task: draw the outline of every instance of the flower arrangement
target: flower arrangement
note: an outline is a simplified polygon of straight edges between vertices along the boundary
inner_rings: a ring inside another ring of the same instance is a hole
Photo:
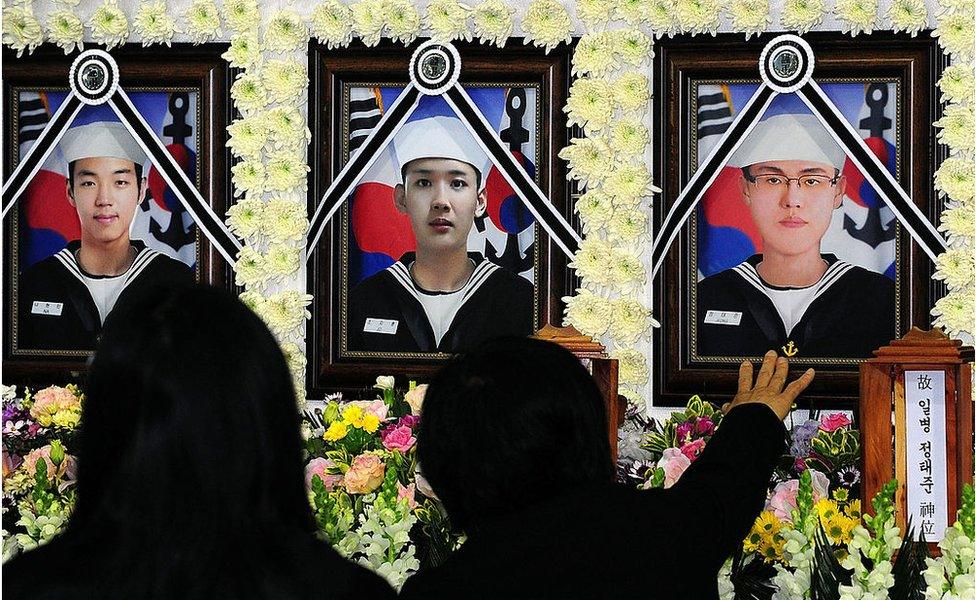
[[[76,459],[68,452],[75,444],[75,434],[79,423],[84,396],[75,385],[64,387],[51,386],[31,394],[29,390],[19,397],[15,388],[2,386],[2,465],[3,487],[2,511],[7,529],[3,531],[3,561],[24,550],[29,550],[47,542],[60,532],[67,521],[75,502],[74,482],[76,475]]]
[[[460,540],[451,533],[443,511],[417,470],[415,430],[418,424],[426,386],[412,384],[404,395],[395,391],[391,377],[378,377],[376,387],[381,394],[378,399],[367,401],[345,401],[338,394],[328,401],[323,418],[323,430],[310,433],[307,443],[306,479],[320,534],[344,556],[376,571],[397,588],[422,565],[417,546],[423,548],[425,561],[430,565],[455,549]]]

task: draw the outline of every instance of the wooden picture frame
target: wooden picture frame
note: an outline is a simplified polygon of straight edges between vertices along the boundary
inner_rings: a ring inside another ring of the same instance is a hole
[[[804,36],[815,52],[814,81],[895,81],[898,111],[894,120],[901,138],[898,150],[900,157],[897,179],[928,218],[936,225],[945,202],[934,192],[932,175],[946,151],[936,148],[933,122],[940,117],[940,106],[934,90],[946,62],[934,40],[927,37],[877,33],[852,39],[842,33],[815,33]],[[693,119],[690,108],[693,86],[710,81],[759,81],[758,58],[772,34],[744,43],[740,36],[729,34],[706,39],[683,36],[658,41],[655,47],[654,168],[656,183],[664,191],[654,207],[655,226],[660,224],[692,173],[694,147],[689,143]],[[683,226],[655,280],[655,314],[663,324],[654,333],[653,378],[656,406],[684,406],[689,396],[697,392],[722,403],[735,393],[738,362],[751,356],[695,357],[691,335],[695,321],[692,297],[697,268],[690,260],[695,244],[694,218]],[[944,287],[931,279],[935,267],[902,227],[897,228],[896,273],[897,331],[892,331],[892,340],[916,325],[928,326],[932,304],[944,293]],[[857,398],[858,365],[863,358],[839,361],[797,359],[797,371],[813,365],[818,371],[817,378],[800,401],[805,406],[851,408]]]
[[[163,133],[163,143],[167,144],[181,135],[194,136],[195,161],[187,164],[193,168],[196,184],[204,199],[222,221],[232,201],[230,171],[231,157],[227,144],[226,128],[234,116],[229,91],[235,72],[221,56],[228,45],[215,43],[202,45],[176,44],[167,49],[144,48],[134,43],[111,51],[119,67],[120,86],[133,98],[143,93],[157,109],[168,102],[167,115],[154,115],[162,120],[160,126],[176,121],[175,114],[179,112],[182,120],[168,138]],[[26,192],[6,217],[4,224],[4,305],[3,368],[8,382],[45,384],[53,380],[75,379],[85,372],[92,352],[85,350],[54,350],[23,348],[17,343],[16,335],[19,229],[25,226],[19,209]],[[45,47],[18,59],[10,49],[4,48],[3,86],[5,100],[3,142],[8,151],[3,164],[4,172],[9,177],[19,160],[19,136],[26,129],[18,128],[19,99],[29,92],[59,94],[68,92],[69,70],[75,56],[66,56],[57,48]],[[233,288],[233,266],[225,260],[199,227],[195,227],[195,241],[189,251],[196,281],[222,287]],[[152,220],[147,226],[167,227]],[[106,104],[96,110],[112,112]]]
[[[428,378],[450,355],[442,353],[390,352],[358,352],[343,344],[349,333],[343,329],[351,285],[348,277],[349,223],[348,202],[326,226],[307,267],[308,288],[314,297],[307,337],[307,394],[313,399],[334,391],[355,392],[371,385],[378,373],[421,379]],[[386,41],[368,49],[356,41],[350,48],[330,50],[313,41],[309,49],[311,88],[309,110],[312,139],[310,154],[312,177],[309,193],[309,214],[313,213],[319,200],[350,155],[349,90],[364,86],[380,88],[407,84],[409,59],[419,41],[406,48]],[[570,139],[562,107],[568,94],[571,51],[563,47],[547,54],[512,40],[502,51],[471,43],[457,43],[462,63],[459,83],[472,89],[525,86],[536,90],[536,183],[567,220],[574,223],[565,167],[556,154]],[[564,308],[561,298],[574,288],[567,257],[550,241],[540,226],[535,225],[535,320],[533,331],[551,323],[560,324]]]

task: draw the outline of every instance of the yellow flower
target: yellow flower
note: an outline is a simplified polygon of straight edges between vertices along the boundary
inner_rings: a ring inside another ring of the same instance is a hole
[[[337,421],[333,421],[323,435],[323,438],[327,441],[334,442],[342,439],[347,435],[348,431],[347,425],[343,422]]]
[[[356,405],[352,405],[345,408],[341,413],[343,422],[353,426],[361,426],[364,414],[361,408]]]
[[[853,538],[853,528],[859,522],[842,514],[835,514],[823,524],[827,536],[834,542],[840,544],[848,544]]]
[[[827,521],[832,518],[840,512],[837,503],[832,500],[824,498],[817,502],[814,507],[820,517],[821,521],[826,525]]]
[[[783,557],[783,548],[784,544],[782,539],[777,535],[773,536],[763,536],[758,549],[759,555],[763,557],[763,560],[767,563],[782,561]]]
[[[845,508],[845,513],[850,517],[856,519],[860,519],[862,515],[861,510],[861,502],[859,499],[855,499],[848,504]]]
[[[757,518],[754,524],[753,529],[763,535],[770,536],[779,532],[783,525],[782,521],[771,511],[763,511]]]
[[[375,415],[371,413],[366,413],[362,418],[360,427],[364,430],[369,433],[374,433],[378,429],[380,422],[379,418]]]

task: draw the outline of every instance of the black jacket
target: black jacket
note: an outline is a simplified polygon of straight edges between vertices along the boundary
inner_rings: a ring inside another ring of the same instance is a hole
[[[432,352],[455,353],[463,351],[493,337],[508,335],[525,336],[534,334],[534,288],[527,280],[484,259],[481,255],[472,253],[468,256],[477,264],[466,286],[464,299],[451,325],[437,346],[432,327],[417,296],[420,292],[412,280],[408,268],[415,255],[409,252],[392,266],[365,279],[350,292],[348,307],[348,350],[386,352]],[[398,325],[395,334],[363,331],[369,318],[397,321]]]
[[[785,447],[785,430],[778,417],[765,405],[751,404],[733,408],[703,452],[672,488],[643,491],[617,486],[578,490],[523,509],[497,522],[490,523],[481,534],[473,534],[442,566],[412,576],[405,584],[400,597],[415,600],[435,598],[516,599],[613,599],[628,598],[693,600],[718,598],[717,573],[724,561],[743,540],[763,506],[774,465]]]
[[[761,255],[753,255],[745,263],[706,278],[698,283],[696,300],[697,356],[749,357],[760,356],[771,349],[796,358],[871,358],[873,350],[887,344],[898,335],[894,283],[887,277],[841,261],[832,255],[822,255],[829,268],[819,283],[818,295],[788,335],[772,301],[762,290],[763,284],[753,268],[761,262]],[[709,310],[742,313],[739,325],[704,323]]]
[[[17,297],[18,306],[17,310],[18,318],[14,332],[16,349],[90,351],[95,349],[102,325],[96,305],[88,289],[80,278],[82,271],[73,254],[80,246],[80,241],[73,241],[64,249],[30,267],[20,275]],[[145,247],[141,241],[132,240],[130,244],[137,249],[137,256],[128,272],[128,279],[119,295],[117,302],[147,286],[193,282],[192,270],[183,263]],[[61,314],[36,314],[32,309],[34,302],[61,303]]]

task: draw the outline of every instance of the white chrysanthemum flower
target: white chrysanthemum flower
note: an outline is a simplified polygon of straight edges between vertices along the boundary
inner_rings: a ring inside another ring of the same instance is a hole
[[[974,126],[974,111],[972,106],[952,104],[945,108],[942,118],[932,124],[941,129],[937,134],[939,141],[948,145],[952,154],[961,152],[971,154],[976,144]]]
[[[647,20],[652,30],[653,35],[658,38],[678,32],[680,29],[677,19],[674,3],[672,0],[647,0]]]
[[[293,10],[280,10],[268,21],[264,35],[264,42],[266,50],[289,52],[303,48],[308,43],[309,31],[301,16]]]
[[[245,71],[239,75],[231,87],[231,96],[237,107],[240,110],[245,114],[249,114],[263,109],[269,104],[269,97],[264,85],[264,81],[258,74],[251,71]]]
[[[226,146],[231,149],[235,156],[254,159],[259,158],[267,141],[269,130],[269,126],[264,114],[258,113],[236,120],[226,129],[229,136]]]
[[[306,152],[311,136],[305,118],[297,106],[278,106],[269,110],[265,114],[271,136],[268,141],[272,149]]]
[[[527,7],[521,24],[526,36],[525,41],[539,47],[543,47],[547,53],[562,43],[568,43],[572,41],[573,25],[571,17],[563,5],[556,0],[532,0]]]
[[[3,43],[16,50],[18,59],[26,50],[29,54],[44,41],[44,33],[40,23],[34,14],[29,3],[18,6],[14,5],[4,8],[2,12],[2,31]]]
[[[976,274],[976,263],[974,259],[972,246],[967,244],[956,247],[951,247],[946,251],[938,256],[936,260],[936,270],[933,279],[944,281],[950,289],[961,289],[972,290],[973,285]]]
[[[652,190],[651,177],[645,164],[639,165],[621,165],[613,169],[604,182],[604,190],[616,199],[631,205],[634,200],[649,196]]]
[[[838,19],[846,25],[844,30],[855,36],[860,33],[872,33],[878,14],[878,0],[837,0],[835,6],[834,13]]]
[[[233,268],[235,275],[235,282],[237,286],[248,287],[263,283],[266,277],[265,270],[265,259],[263,255],[251,246],[245,246],[238,255],[238,259]]]
[[[417,9],[411,0],[387,0],[387,21],[386,26],[392,40],[407,45],[417,38],[421,25],[421,18]]]
[[[941,216],[939,230],[946,233],[951,243],[957,240],[968,240],[976,236],[976,205],[972,202],[966,202],[954,206],[944,211]]]
[[[936,301],[935,305],[931,312],[934,317],[934,325],[944,327],[949,337],[955,337],[963,331],[971,334],[975,332],[973,317],[976,306],[974,306],[974,295],[971,290],[962,290],[960,291],[952,291],[942,298]]]
[[[628,25],[637,26],[643,24],[648,20],[649,16],[648,2],[645,0],[616,0],[614,14],[615,18],[625,21]]]
[[[266,177],[263,163],[259,160],[244,160],[231,167],[232,176],[232,180],[235,190],[235,195],[242,195],[248,192],[259,192],[264,191]]]
[[[281,349],[290,371],[294,373],[300,372],[304,370],[307,364],[307,359],[304,353],[296,343],[292,342],[286,342],[281,344]]]
[[[278,281],[290,276],[297,272],[301,264],[301,248],[293,244],[271,244],[265,256],[265,271],[269,278]]]
[[[974,182],[973,165],[970,160],[962,158],[947,158],[940,166],[935,175],[935,188],[952,199],[961,202],[970,202],[974,197]]]
[[[305,93],[308,85],[308,76],[305,64],[293,58],[268,60],[261,72],[264,85],[272,102],[287,103],[292,103],[300,100]]]
[[[265,302],[265,297],[260,292],[253,290],[247,290],[238,295],[242,303],[255,313],[260,315],[262,309]]]
[[[366,46],[376,46],[380,41],[385,24],[385,0],[361,0],[352,5],[352,12],[354,28]]]
[[[191,41],[195,44],[199,44],[213,41],[221,35],[220,20],[220,15],[216,5],[212,0],[193,0],[184,14],[184,21],[186,25],[186,32]]]
[[[475,36],[481,39],[481,43],[493,45],[500,48],[504,47],[514,28],[514,20],[513,16],[516,11],[503,0],[486,0],[473,9],[472,16]]]
[[[646,111],[650,97],[648,84],[646,76],[639,71],[628,71],[617,78],[611,87],[617,102],[623,110],[632,112],[636,111],[641,112]]]
[[[626,159],[637,158],[642,158],[649,140],[649,133],[647,127],[639,120],[621,120],[613,127],[610,139],[612,151]]]
[[[254,238],[261,232],[265,203],[261,198],[249,194],[228,209],[226,222],[231,231],[243,239]]]
[[[924,0],[893,0],[887,13],[893,30],[897,32],[903,31],[908,33],[912,36],[916,35],[928,25],[928,15],[926,6]]]
[[[230,43],[228,50],[221,55],[232,67],[241,68],[249,68],[257,64],[261,58],[261,50],[258,36],[256,31],[247,31],[234,36]]]
[[[945,69],[938,82],[938,86],[942,93],[944,99],[951,101],[973,103],[976,98],[976,79],[972,66],[967,64],[953,64]]]
[[[471,41],[471,33],[467,24],[470,8],[457,0],[431,0],[427,7],[425,22],[426,27],[431,31],[431,38],[440,41],[449,41],[460,39],[467,41]]]
[[[644,211],[636,207],[620,207],[615,209],[611,218],[606,227],[608,237],[612,240],[624,242],[632,242],[640,239],[644,237],[647,231],[647,216]]]
[[[353,13],[351,8],[337,0],[325,0],[314,8],[310,16],[311,29],[314,36],[329,49],[348,46],[353,35]]]
[[[736,31],[745,33],[747,41],[752,35],[758,35],[765,31],[771,22],[770,10],[768,0],[732,0],[729,10],[731,26]]]
[[[607,126],[613,117],[614,109],[614,90],[606,80],[587,77],[577,79],[572,85],[564,111],[568,114],[568,125],[578,124],[589,132],[597,131]]]
[[[256,30],[260,24],[261,20],[259,5],[257,0],[224,0],[222,5],[224,20],[231,29],[239,33],[246,31]]]
[[[586,33],[579,39],[572,58],[572,75],[578,75],[589,74],[602,75],[615,65],[616,36],[613,32],[602,31],[604,32]]]
[[[66,55],[76,50],[83,51],[84,26],[79,17],[69,10],[58,10],[49,15],[47,23],[47,39],[63,49]],[[6,17],[4,17],[4,27],[6,27]]]
[[[628,298],[618,298],[612,302],[612,312],[611,321],[608,331],[611,338],[617,341],[625,343],[634,343],[647,332],[651,323],[651,312],[636,299]]]
[[[266,170],[267,176],[266,189],[270,191],[286,191],[296,187],[303,190],[307,189],[307,174],[311,169],[306,163],[305,153],[298,153],[286,151],[274,151],[267,156]]]
[[[794,30],[801,35],[806,33],[821,23],[827,6],[825,0],[786,0],[781,14],[780,23],[783,28],[790,30]]]
[[[562,298],[566,306],[565,312],[564,325],[571,325],[582,333],[596,338],[602,335],[607,329],[612,317],[612,306],[609,300],[586,289],[578,289],[576,295]]]
[[[652,39],[637,28],[628,28],[619,30],[615,32],[616,44],[616,51],[624,62],[637,67],[652,57],[653,53],[651,49]]]
[[[607,166],[613,155],[609,146],[602,137],[592,136],[584,138],[575,138],[570,141],[570,145],[562,149],[559,153],[558,157],[569,162],[569,168],[567,178],[571,180],[579,180],[583,185],[604,179],[607,172]]]
[[[581,218],[584,233],[588,234],[607,225],[615,214],[612,198],[600,189],[588,189],[576,202],[575,209]]]
[[[611,358],[618,360],[618,374],[619,380],[622,385],[638,387],[646,385],[649,377],[649,371],[647,363],[647,357],[640,351],[634,348],[616,347],[611,353]]]
[[[582,278],[584,285],[591,284],[602,286],[608,285],[611,281],[611,272],[608,267],[613,259],[613,248],[606,241],[590,236],[583,240],[577,252],[569,266],[575,268],[578,275]]]
[[[306,308],[312,300],[311,296],[302,292],[290,290],[274,294],[266,298],[264,305],[263,315],[273,331],[281,336],[286,336],[304,325],[305,320],[312,316]]]
[[[639,254],[630,250],[619,248],[614,248],[612,260],[609,266],[609,282],[612,287],[629,290],[636,286],[643,284],[646,280],[646,270]]]
[[[117,4],[115,0],[108,0],[93,12],[88,23],[93,41],[104,44],[108,50],[124,43],[129,35],[128,21],[124,12]]]
[[[164,44],[170,48],[172,38],[177,31],[175,23],[171,16],[167,13],[167,4],[162,0],[158,0],[150,2],[144,2],[140,5],[133,23],[133,29],[142,39],[142,46],[149,46],[155,44]]]
[[[958,61],[968,61],[973,57],[974,35],[974,19],[972,10],[968,11],[954,11],[940,15],[937,27],[931,35],[939,38],[939,44]]]
[[[587,30],[593,30],[607,24],[610,20],[615,8],[615,0],[578,0],[575,4],[576,14],[579,20],[583,23]]]
[[[304,237],[308,229],[308,221],[304,202],[281,196],[275,196],[268,201],[264,207],[261,229],[268,239],[280,241],[298,241]]]
[[[694,34],[710,33],[714,36],[719,26],[724,6],[722,0],[677,0],[675,7],[676,18],[683,32]]]

